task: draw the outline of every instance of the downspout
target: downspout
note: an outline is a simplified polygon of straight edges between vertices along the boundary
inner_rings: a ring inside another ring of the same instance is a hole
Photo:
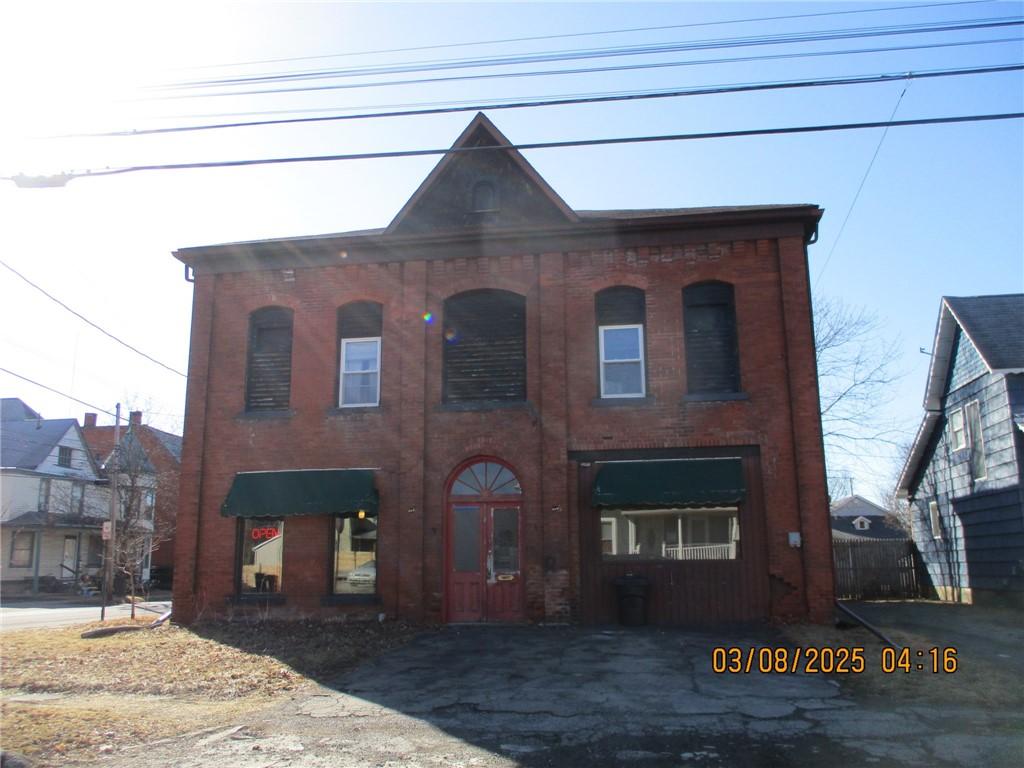
[[[210,401],[210,373],[212,369],[214,339],[216,323],[216,290],[217,274],[212,274],[213,285],[210,292],[210,329],[208,341],[206,373],[204,388],[204,405],[201,436],[200,459],[197,482],[198,486],[194,544],[195,552],[192,577],[193,597],[194,601],[198,596],[198,580],[201,546],[201,534],[202,504],[204,496],[204,481],[207,450],[206,439]],[[192,282],[195,282],[194,272]]]
[[[802,592],[805,616],[809,615],[810,607],[808,591],[809,585],[806,558],[804,551],[803,522],[799,473],[800,459],[797,443],[798,433],[795,421],[794,394],[791,366],[792,361],[790,339],[788,332],[786,298],[783,280],[783,270],[781,245],[776,238],[776,260],[779,273],[780,305],[786,360],[785,366],[788,395],[788,407],[792,449],[794,490],[797,503],[797,526],[800,537],[800,564],[803,583]],[[805,244],[804,249],[804,258],[805,274],[807,270],[807,253]],[[813,318],[813,309],[808,292],[808,306]],[[807,281],[809,288],[809,274]]]

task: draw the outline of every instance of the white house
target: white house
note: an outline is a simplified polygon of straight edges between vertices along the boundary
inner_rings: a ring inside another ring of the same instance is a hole
[[[74,590],[84,582],[95,580],[102,570],[104,553],[102,525],[109,517],[110,486],[101,461],[92,453],[77,419],[45,419],[18,398],[3,398],[0,404],[0,582],[4,596],[25,592]],[[151,507],[152,495],[147,495],[147,502]],[[144,568],[142,578],[149,578]]]

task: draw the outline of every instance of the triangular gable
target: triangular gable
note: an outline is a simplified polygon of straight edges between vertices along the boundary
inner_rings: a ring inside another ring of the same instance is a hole
[[[518,227],[566,224],[578,221],[578,217],[484,114],[478,113],[396,216],[387,229],[387,234],[418,234],[487,228],[513,229]],[[485,210],[477,210],[474,205],[474,190],[478,184],[490,184],[495,194],[496,205]],[[476,147],[494,147],[493,151],[481,150]]]

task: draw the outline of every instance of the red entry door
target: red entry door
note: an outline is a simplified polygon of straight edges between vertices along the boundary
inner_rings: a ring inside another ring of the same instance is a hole
[[[519,504],[467,503],[451,503],[449,510],[448,543],[448,620],[452,622],[511,622],[524,620],[521,566],[521,510]]]

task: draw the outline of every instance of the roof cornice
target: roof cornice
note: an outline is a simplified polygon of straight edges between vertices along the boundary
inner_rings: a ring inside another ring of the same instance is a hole
[[[174,256],[200,273],[232,272],[279,268],[407,261],[475,255],[556,252],[632,245],[671,233],[676,241],[751,239],[763,237],[802,236],[805,241],[811,237],[824,211],[819,206],[803,204],[736,210],[716,210],[631,218],[591,218],[556,226],[506,229],[482,228],[424,234],[394,234],[381,230],[318,236],[254,241],[182,248],[174,252]]]

